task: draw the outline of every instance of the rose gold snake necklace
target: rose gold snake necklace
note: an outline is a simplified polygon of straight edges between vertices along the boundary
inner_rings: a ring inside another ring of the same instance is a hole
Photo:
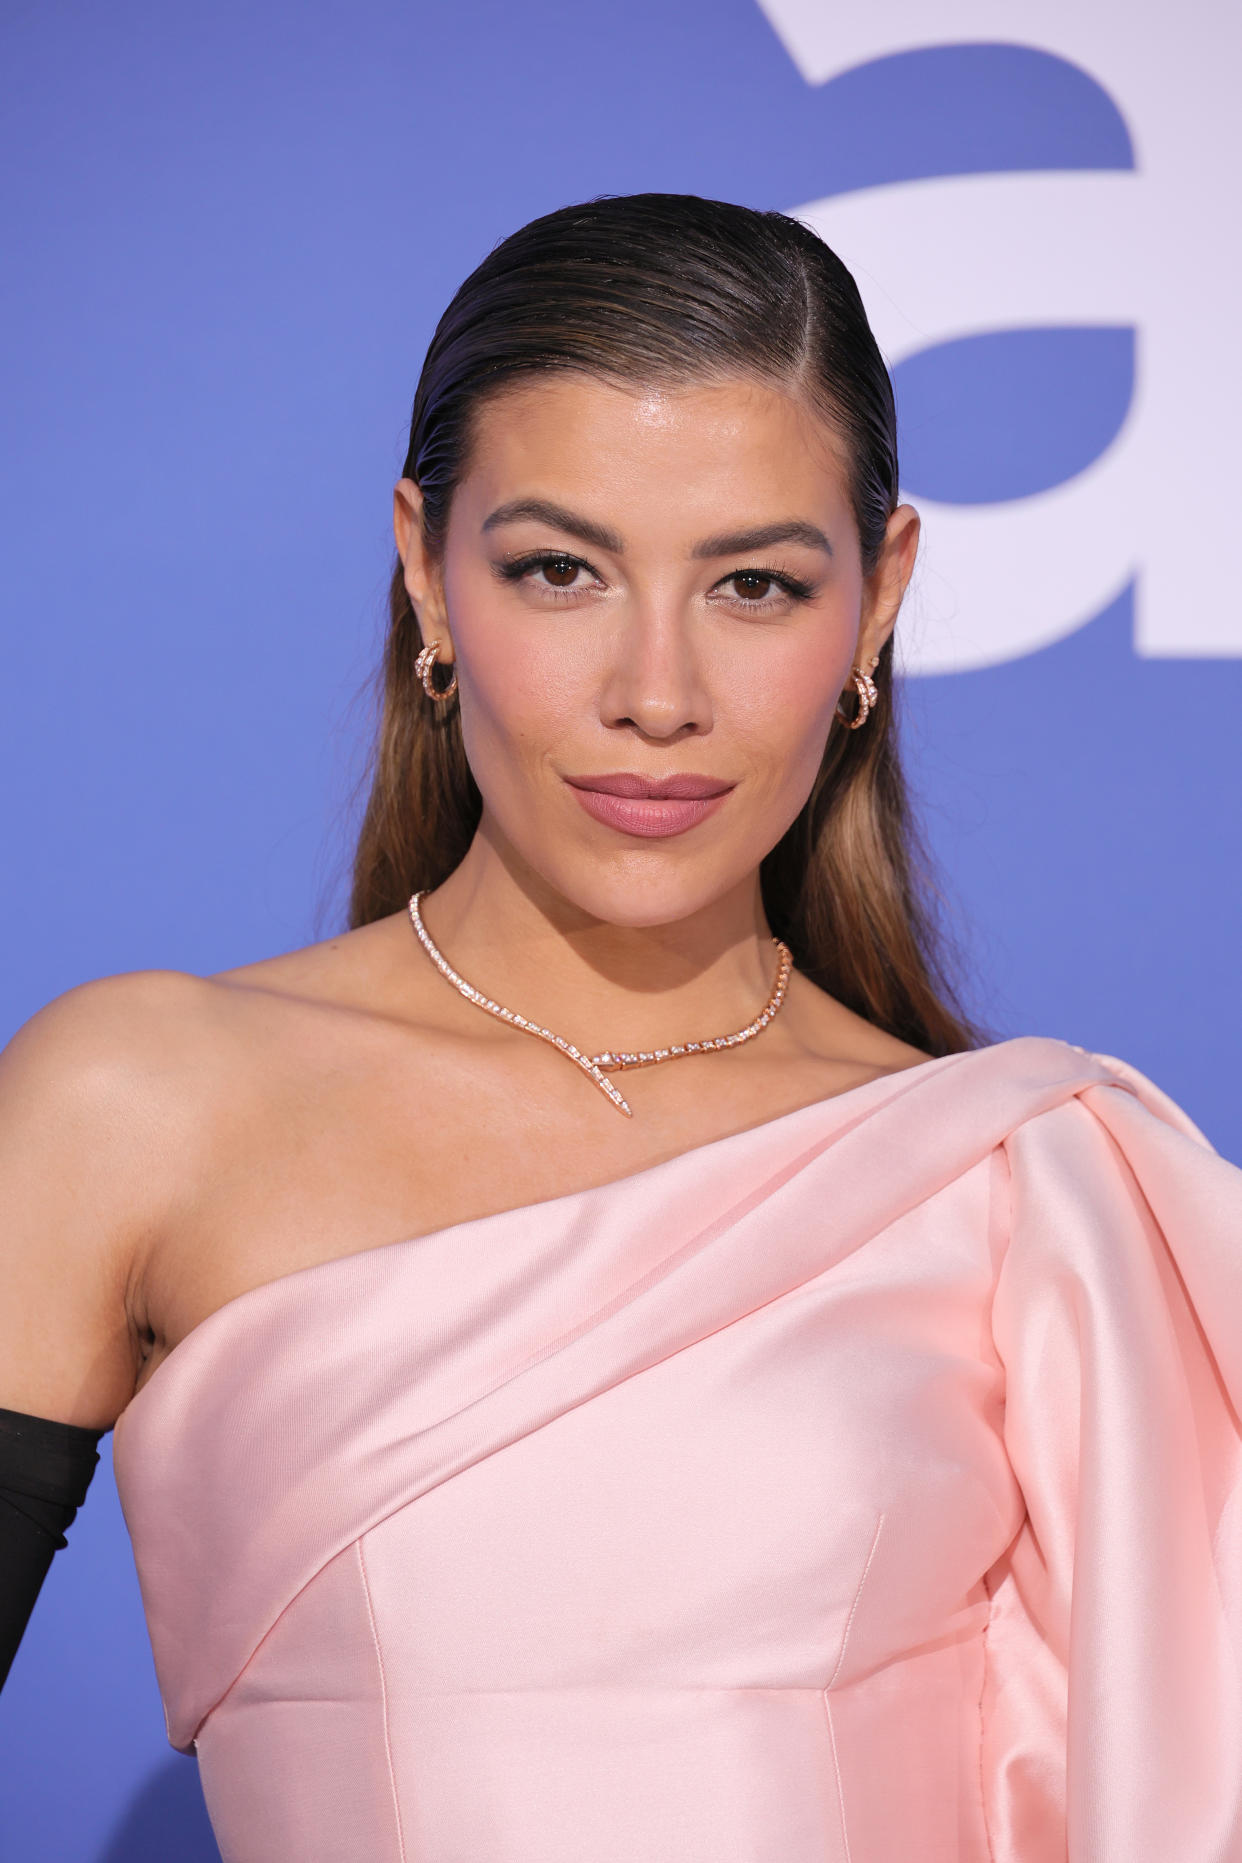
[[[550,1044],[578,1066],[622,1114],[632,1117],[632,1109],[604,1071],[644,1067],[689,1055],[725,1050],[751,1040],[769,1024],[784,1002],[793,963],[790,949],[779,938],[772,937],[778,953],[777,973],[772,990],[760,1013],[741,1030],[711,1039],[675,1044],[653,1051],[608,1050],[589,1056],[571,1042],[547,1028],[534,1023],[478,991],[455,971],[434,943],[423,922],[419,905],[426,892],[415,892],[408,901],[409,916],[422,947],[441,974],[468,1001],[502,1021]]]

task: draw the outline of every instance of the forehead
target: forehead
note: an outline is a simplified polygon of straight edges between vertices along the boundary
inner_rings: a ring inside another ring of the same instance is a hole
[[[759,379],[735,378],[672,386],[616,384],[572,373],[539,377],[493,395],[476,413],[468,468],[453,502],[464,521],[480,522],[496,505],[518,496],[539,496],[578,509],[620,528],[674,530],[701,534],[733,516],[749,524],[796,513],[839,533],[849,516],[848,486],[838,434],[802,397]]]

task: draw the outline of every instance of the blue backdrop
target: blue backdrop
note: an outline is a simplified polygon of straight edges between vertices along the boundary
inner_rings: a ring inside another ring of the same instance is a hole
[[[799,52],[815,0],[657,0],[428,4],[421,0],[218,0],[210,7],[9,3],[0,30],[4,199],[3,728],[8,947],[0,978],[0,1035],[77,981],[150,966],[206,973],[298,945],[336,928],[368,710],[360,695],[377,654],[390,553],[390,495],[421,355],[443,303],[492,242],[539,212],[600,192],[683,190],[773,207],[875,201],[874,228],[906,184],[951,176],[1141,178],[1145,143],[1111,77],[1046,44],[1036,18],[998,45],[944,22],[827,76]],[[969,607],[904,685],[910,763],[981,1015],[996,1034],[1047,1033],[1128,1058],[1175,1095],[1223,1151],[1242,1158],[1234,1060],[1242,1030],[1236,975],[1242,917],[1236,838],[1242,633],[1229,616],[1206,637],[1187,602],[1187,651],[1178,649],[1177,563],[1214,548],[1218,602],[1236,604],[1226,540],[1173,528],[1156,619],[1135,627],[1144,573],[1100,574],[1095,608],[1052,618],[1034,650]],[[214,1857],[192,1761],[168,1752],[128,1544],[105,1459],[0,1700],[0,1842],[5,1858],[90,1863]],[[1142,311],[1050,318],[1032,298],[1032,317],[895,351],[907,497],[924,509],[932,566],[937,529],[1044,510],[1095,481],[1134,428],[1146,378]],[[1016,555],[995,587],[996,607],[1060,572]],[[1190,456],[1158,462],[1174,487],[1209,474]],[[1072,545],[1082,587],[1091,584],[1091,528]],[[1216,418],[1231,454],[1237,408],[1224,392]],[[884,262],[868,250],[868,291],[884,291]],[[980,243],[977,286],[986,298],[993,255]]]

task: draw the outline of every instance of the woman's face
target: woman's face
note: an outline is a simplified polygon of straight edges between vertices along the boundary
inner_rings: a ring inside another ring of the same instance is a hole
[[[867,667],[889,634],[913,562],[919,519],[909,505],[894,513],[880,566],[864,580],[846,480],[831,430],[798,400],[762,382],[740,379],[668,389],[629,389],[568,375],[539,378],[498,395],[478,413],[470,467],[453,496],[442,558],[432,561],[422,547],[417,491],[408,480],[397,486],[396,533],[424,639],[440,638],[442,662],[455,660],[466,754],[484,802],[484,834],[560,898],[591,919],[638,928],[681,920],[747,883],[807,800],[852,667]]]

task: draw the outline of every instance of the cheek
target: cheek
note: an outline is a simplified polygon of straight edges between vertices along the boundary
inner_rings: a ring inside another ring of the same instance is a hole
[[[742,675],[731,680],[728,708],[729,728],[745,752],[765,791],[775,797],[798,791],[800,805],[818,769],[840,694],[850,671],[849,642],[840,645],[820,637],[812,649],[756,658]]]
[[[490,572],[463,568],[446,587],[459,666],[462,733],[468,761],[481,788],[500,796],[525,771],[534,778],[563,742],[568,727],[588,712],[598,679],[590,654],[574,647],[572,618],[531,616],[516,611],[511,592],[498,588]]]

